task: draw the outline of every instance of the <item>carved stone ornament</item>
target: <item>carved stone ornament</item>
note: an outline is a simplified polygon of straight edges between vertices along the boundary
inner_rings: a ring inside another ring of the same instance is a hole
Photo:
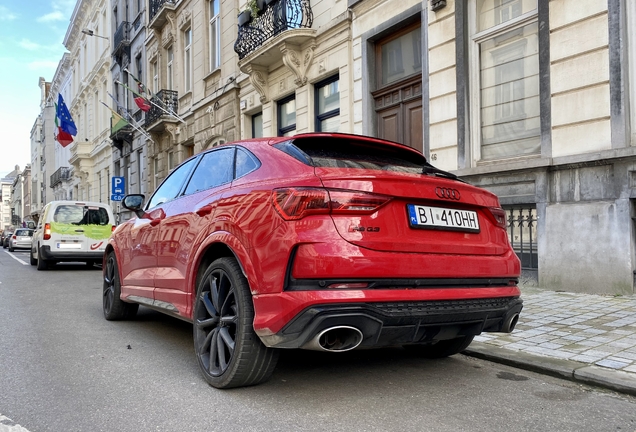
[[[294,83],[299,87],[306,85],[307,81],[306,73],[312,62],[316,45],[312,44],[302,52],[298,46],[286,43],[282,43],[280,49],[283,56],[283,63],[291,70],[295,77]]]
[[[261,103],[266,103],[268,99],[267,90],[268,77],[268,73],[267,68],[254,65],[246,65],[246,73],[249,75],[250,81],[253,86],[259,94]]]
[[[157,58],[158,54],[158,49],[156,45],[153,45],[147,52],[148,60],[151,62],[155,60]]]
[[[166,132],[168,132],[170,136],[170,140],[171,144],[175,144],[177,139],[177,133],[178,127],[175,125],[170,124],[166,124],[165,128]]]
[[[180,14],[179,21],[179,28],[183,30],[186,26],[190,24],[191,20],[191,10],[187,9]]]

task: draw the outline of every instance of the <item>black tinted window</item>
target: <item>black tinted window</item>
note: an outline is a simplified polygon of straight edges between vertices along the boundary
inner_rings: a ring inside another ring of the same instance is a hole
[[[188,160],[188,161],[178,167],[166,178],[153,195],[147,206],[147,209],[153,208],[159,205],[175,198],[179,194],[197,159]]]
[[[299,138],[286,142],[278,144],[275,147],[306,164],[317,167],[325,167],[363,169],[371,169],[417,173],[421,173],[426,160],[423,155],[415,153],[407,148],[392,147],[379,143],[359,141],[354,138],[334,138],[312,137],[310,138]]]
[[[256,157],[252,154],[246,150],[241,148],[237,148],[236,159],[236,171],[235,178],[239,178],[253,171],[259,167],[260,163]]]
[[[200,162],[197,166],[187,186],[185,193],[190,194],[222,185],[231,181],[233,177],[234,161],[234,147],[230,148],[225,148],[217,150],[204,154]]]
[[[55,212],[53,216],[53,222],[80,225],[105,225],[109,224],[109,216],[107,210],[102,207],[84,206],[72,204],[67,205],[60,205],[55,208]]]

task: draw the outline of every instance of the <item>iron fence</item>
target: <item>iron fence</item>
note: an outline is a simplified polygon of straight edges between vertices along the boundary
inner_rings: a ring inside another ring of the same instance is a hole
[[[509,239],[514,250],[521,262],[522,270],[536,271],[538,267],[537,238],[537,221],[536,208],[529,206],[515,206],[513,207],[505,207],[507,215]]]

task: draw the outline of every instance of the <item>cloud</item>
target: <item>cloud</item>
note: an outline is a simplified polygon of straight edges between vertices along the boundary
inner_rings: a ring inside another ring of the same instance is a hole
[[[27,50],[32,51],[36,51],[42,48],[42,46],[41,45],[31,41],[27,39],[23,39],[19,42],[19,46]]]
[[[11,21],[16,19],[17,15],[11,12],[7,7],[0,5],[0,21]]]
[[[36,20],[39,22],[46,22],[63,21],[65,18],[64,14],[60,11],[56,11],[52,12],[37,18]]]

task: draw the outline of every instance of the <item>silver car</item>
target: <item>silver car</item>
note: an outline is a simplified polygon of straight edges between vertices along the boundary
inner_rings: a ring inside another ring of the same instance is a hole
[[[22,229],[17,229],[9,239],[9,251],[12,252],[16,249],[31,249],[32,245],[33,234],[34,230],[26,228],[20,228]]]

